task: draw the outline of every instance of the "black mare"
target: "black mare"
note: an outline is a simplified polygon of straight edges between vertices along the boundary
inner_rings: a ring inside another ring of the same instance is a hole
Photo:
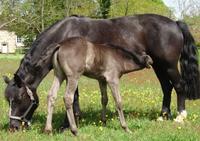
[[[22,60],[20,65],[15,74],[15,77],[11,80],[5,78],[5,82],[8,83],[5,93],[5,95],[10,104],[10,128],[18,128],[22,121],[29,121],[32,117],[32,115],[37,106],[38,99],[36,91],[39,84],[52,68],[52,56],[55,50],[55,44],[61,42],[69,37],[82,36],[92,43],[103,44],[112,44],[118,46],[126,47],[130,51],[140,54],[142,51],[150,55],[153,60],[153,68],[160,82],[164,94],[161,115],[165,117],[170,117],[170,110],[171,94],[172,88],[175,88],[177,95],[177,109],[179,113],[178,118],[179,121],[186,117],[185,104],[185,98],[196,99],[200,97],[199,86],[199,75],[198,64],[197,49],[194,44],[194,40],[186,24],[182,22],[177,22],[163,16],[151,14],[142,14],[144,15],[129,16],[111,19],[102,19],[98,20],[85,17],[68,17],[56,23],[47,29],[41,34],[37,38],[33,43],[30,49]],[[74,104],[78,104],[78,91],[76,93]],[[178,61],[180,60],[181,74],[178,70]],[[75,106],[75,114],[78,113],[79,106]]]

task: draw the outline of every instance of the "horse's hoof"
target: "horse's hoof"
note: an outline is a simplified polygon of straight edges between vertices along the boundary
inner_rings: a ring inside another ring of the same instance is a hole
[[[160,122],[164,121],[164,119],[161,115],[160,117],[158,117],[156,121],[162,121]]]
[[[187,117],[187,113],[184,109],[184,111],[180,112],[176,118],[174,120],[175,122],[180,123],[184,123],[184,119],[185,121]]]
[[[69,129],[69,127],[63,127],[63,126],[59,128],[59,132],[62,133]]]
[[[173,122],[180,123],[184,123],[184,120],[182,119],[177,118],[173,120],[175,121]]]
[[[102,126],[105,127],[106,125],[106,121],[104,121],[103,123],[102,121]]]

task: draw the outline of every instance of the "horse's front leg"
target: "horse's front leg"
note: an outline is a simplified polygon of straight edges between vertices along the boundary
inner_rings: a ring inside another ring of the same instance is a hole
[[[107,81],[112,92],[113,97],[116,105],[116,108],[118,112],[121,125],[123,129],[127,132],[131,132],[128,127],[124,117],[124,114],[122,108],[122,99],[120,95],[119,88],[119,79],[115,77],[111,77],[113,78],[107,80]]]
[[[102,108],[101,119],[104,125],[106,125],[106,107],[108,103],[107,88],[107,82],[103,80],[99,80],[99,85],[101,93],[101,100]]]
[[[75,77],[71,76],[66,79],[68,79],[66,92],[64,97],[64,101],[67,112],[67,115],[70,126],[71,132],[75,135],[79,134],[78,133],[78,132],[75,120],[72,106],[73,104],[74,98],[74,94],[78,84],[78,80],[77,78],[79,77]]]
[[[47,114],[47,117],[45,129],[45,132],[49,133],[52,132],[52,118],[54,105],[57,95],[57,93],[63,80],[63,77],[54,76],[53,84],[52,85],[48,95],[47,98],[48,102],[47,100],[47,108],[48,106],[47,112],[48,110]]]

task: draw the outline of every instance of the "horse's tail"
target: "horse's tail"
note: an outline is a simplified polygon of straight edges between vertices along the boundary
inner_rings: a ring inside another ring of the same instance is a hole
[[[186,24],[186,23],[179,21],[176,22],[179,28],[182,32],[184,40],[184,46],[181,53],[180,60],[181,75],[183,82],[185,92],[187,100],[188,99],[196,99],[200,98],[200,75],[199,68],[198,55],[198,51],[196,46],[195,45],[195,41]]]

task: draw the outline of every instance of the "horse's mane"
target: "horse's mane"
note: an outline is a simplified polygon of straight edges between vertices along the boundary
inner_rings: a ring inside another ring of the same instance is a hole
[[[41,41],[41,40],[45,38],[46,35],[47,37],[46,33],[50,30],[56,25],[70,17],[84,18],[86,16],[79,15],[73,14],[75,15],[70,15],[69,17],[65,17],[64,19],[56,21],[56,22],[47,28],[42,32],[38,35],[37,36],[35,42],[34,40],[30,49],[30,53],[32,54],[34,52],[38,45]]]
[[[44,40],[44,36],[45,37],[47,32],[50,30],[56,25],[62,21],[63,20],[59,20],[57,21],[53,24],[47,28],[42,32],[38,35],[37,36],[35,41],[33,41],[33,42],[30,49],[30,53],[32,54],[34,52],[38,45],[41,41],[43,38]]]

